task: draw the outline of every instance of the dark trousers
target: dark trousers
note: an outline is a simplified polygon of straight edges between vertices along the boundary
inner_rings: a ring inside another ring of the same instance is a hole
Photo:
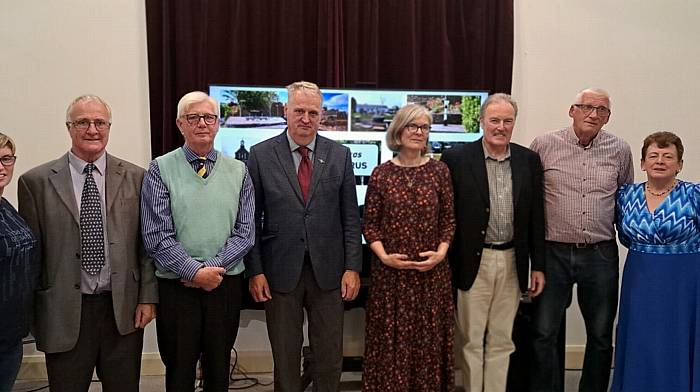
[[[45,357],[50,388],[51,392],[71,391],[88,391],[95,367],[102,386],[102,391],[139,391],[139,385],[143,336],[143,329],[123,336],[118,333],[114,316],[111,293],[96,295],[82,295],[80,331],[77,343],[70,351],[58,353],[47,353]]]
[[[613,324],[617,309],[619,269],[617,243],[613,240],[603,242],[583,248],[579,248],[572,244],[546,242],[546,283],[543,293],[534,300],[533,332],[533,350],[534,356],[531,369],[531,392],[550,392],[563,391],[560,362],[556,343],[562,319],[571,300],[573,283],[577,284],[578,303],[585,323],[587,339],[582,375],[579,386],[580,391],[593,392],[597,391],[606,392],[608,388],[613,349],[612,344]]]
[[[195,387],[196,365],[200,357],[204,383],[204,391],[228,391],[231,353],[238,331],[242,294],[241,275],[230,276],[225,275],[221,285],[210,292],[200,289],[186,287],[177,279],[158,279],[159,289],[159,300],[157,322],[157,339],[162,360],[166,368],[166,391],[193,391]]]
[[[312,357],[311,372],[314,392],[338,392],[342,367],[343,314],[344,310],[340,289],[324,291],[318,286],[310,266],[306,262],[298,286],[290,293],[271,292],[273,298],[265,303],[266,318],[268,333],[272,349],[274,362],[274,391],[279,392],[289,391],[294,392],[301,391],[301,354],[303,339],[304,308],[306,309],[309,323],[308,334]]]
[[[0,392],[7,392],[11,391],[20,368],[23,355],[23,344],[21,339],[11,342],[0,339]]]

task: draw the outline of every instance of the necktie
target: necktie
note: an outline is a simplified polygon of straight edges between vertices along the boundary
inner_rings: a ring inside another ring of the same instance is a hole
[[[199,157],[198,160],[198,164],[197,173],[200,177],[205,178],[207,177],[207,172],[205,164],[206,160],[206,157]]]
[[[309,148],[304,146],[300,146],[297,150],[302,156],[298,169],[298,179],[304,201],[307,201],[308,197],[309,186],[311,181],[312,171],[312,167],[311,162],[309,158]]]
[[[92,173],[96,168],[93,163],[89,163],[84,167],[85,180],[81,197],[80,218],[81,249],[82,257],[82,267],[88,274],[93,275],[97,274],[104,265],[105,261],[104,244],[104,236],[100,196],[97,186]]]

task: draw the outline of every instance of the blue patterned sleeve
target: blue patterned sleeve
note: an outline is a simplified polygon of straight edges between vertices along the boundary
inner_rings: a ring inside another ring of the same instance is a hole
[[[625,247],[629,248],[631,241],[629,237],[625,234],[622,228],[623,221],[624,215],[624,208],[626,196],[630,189],[632,184],[624,184],[618,188],[616,199],[615,212],[615,223],[617,230],[619,241]]]
[[[692,189],[691,199],[693,204],[693,208],[695,212],[695,216],[694,217],[696,223],[700,228],[700,183],[696,184],[693,184]]]

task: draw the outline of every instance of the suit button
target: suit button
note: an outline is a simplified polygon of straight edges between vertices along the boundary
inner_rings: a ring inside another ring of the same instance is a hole
[[[77,291],[78,290],[80,289],[80,284],[75,284],[74,287]]]
[[[485,212],[488,213],[490,212],[490,208],[486,207],[488,208],[485,208]]]
[[[485,231],[483,230],[480,232],[483,236],[485,233]]]
[[[305,241],[304,238],[301,238],[300,241],[303,242]]]
[[[478,256],[482,255],[481,254],[481,252],[477,251],[476,254]]]
[[[76,251],[75,256],[77,259],[80,259],[81,256],[79,252],[78,254]]]

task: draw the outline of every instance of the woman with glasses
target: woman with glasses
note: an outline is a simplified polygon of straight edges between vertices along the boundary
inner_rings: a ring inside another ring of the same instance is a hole
[[[28,334],[29,316],[33,289],[36,277],[36,257],[37,241],[24,221],[10,203],[3,196],[0,202],[0,392],[10,391],[13,385],[21,364],[23,351],[22,338]],[[0,197],[11,180],[16,159],[14,141],[0,132]]]
[[[643,142],[641,168],[647,175],[647,182],[625,185],[619,189],[617,199],[617,223],[620,242],[629,249],[624,269],[621,293],[612,391],[700,391],[700,185],[676,179],[683,166],[683,145],[679,137],[669,132],[657,132],[648,136]]]
[[[398,111],[387,131],[386,139],[389,148],[398,153],[392,160],[376,167],[371,175],[365,200],[363,230],[366,240],[374,254],[371,270],[371,282],[366,308],[366,332],[363,383],[363,391],[451,391],[454,387],[453,333],[454,317],[450,270],[445,257],[455,229],[452,185],[447,165],[426,156],[428,139],[432,118],[430,112],[422,106],[411,104],[405,106]]]

